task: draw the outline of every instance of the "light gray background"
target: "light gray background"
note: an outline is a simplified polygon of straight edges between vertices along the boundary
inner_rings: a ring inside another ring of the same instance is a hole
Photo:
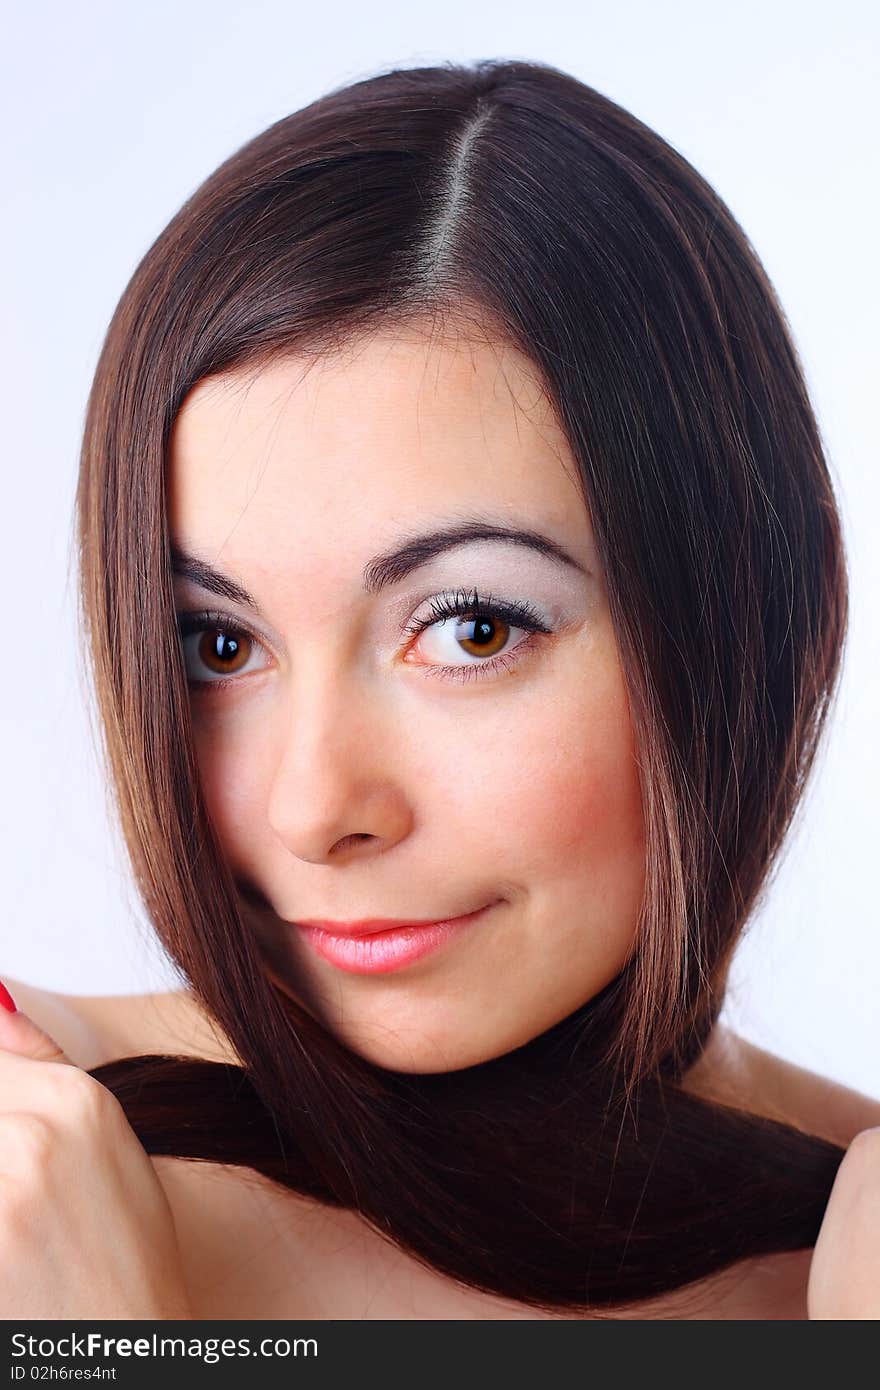
[[[876,1096],[880,1094],[876,810],[880,564],[876,422],[869,387],[877,382],[877,256],[878,6],[871,4],[740,3],[736,7],[653,0],[448,2],[433,15],[408,3],[297,5],[278,0],[63,4],[58,1],[9,11],[0,63],[5,143],[2,187],[5,323],[2,345],[4,479],[5,676],[0,693],[4,739],[0,974],[76,995],[176,988],[178,978],[152,938],[107,811],[79,671],[81,644],[73,600],[72,504],[85,402],[104,331],[122,289],[153,238],[204,177],[243,141],[330,88],[397,65],[489,57],[524,58],[558,64],[625,106],[669,140],[713,183],[746,229],[780,294],[805,366],[843,510],[853,586],[853,609],[843,688],[817,781],[764,909],[752,924],[736,959],[726,1020],[762,1046]]]

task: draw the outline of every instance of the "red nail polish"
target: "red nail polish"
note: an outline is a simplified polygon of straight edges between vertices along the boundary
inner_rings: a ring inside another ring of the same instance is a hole
[[[0,983],[0,1004],[9,1011],[13,1012],[17,1011],[17,1007],[12,997],[1,981]]]

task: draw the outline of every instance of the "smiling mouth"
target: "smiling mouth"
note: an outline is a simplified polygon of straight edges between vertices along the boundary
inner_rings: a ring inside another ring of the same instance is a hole
[[[386,928],[375,928],[376,918],[367,923],[348,924],[346,933],[327,930],[323,925],[312,920],[289,923],[319,956],[339,969],[358,974],[385,973],[403,968],[438,950],[479,923],[501,900],[496,900],[477,910],[453,919],[399,924]],[[351,931],[352,924],[362,929],[356,932]]]
[[[363,919],[352,921],[337,921],[325,919],[310,919],[298,918],[289,924],[307,928],[315,928],[337,937],[360,937],[410,928],[422,929],[461,921],[475,916],[493,903],[464,913],[437,919],[407,919],[379,918]]]

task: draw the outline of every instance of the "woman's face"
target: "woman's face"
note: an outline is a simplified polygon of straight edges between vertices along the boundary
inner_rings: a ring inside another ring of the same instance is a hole
[[[448,1071],[485,1061],[526,1043],[588,1001],[619,973],[632,947],[644,883],[644,830],[629,707],[595,546],[570,450],[525,358],[508,343],[418,333],[412,326],[374,333],[334,358],[293,357],[256,375],[230,374],[199,382],[178,415],[171,443],[168,496],[178,614],[210,610],[214,615],[183,636],[198,759],[208,811],[245,898],[246,917],[271,977],[361,1055],[386,1068],[412,1072]],[[348,924],[376,919],[434,922],[489,909],[448,933],[406,933],[407,957],[387,934],[333,940],[297,925],[305,920]],[[503,538],[444,543],[442,534],[467,522],[545,537],[561,555]],[[217,596],[180,556],[196,558],[253,598]],[[438,615],[438,600],[458,595],[463,612]]]

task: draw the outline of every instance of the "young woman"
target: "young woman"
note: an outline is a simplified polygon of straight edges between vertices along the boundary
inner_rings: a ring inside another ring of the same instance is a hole
[[[799,365],[771,285],[732,214],[685,160],[632,116],[563,72],[534,64],[488,63],[394,71],[330,94],[251,140],[198,188],[143,259],[113,316],[89,400],[78,499],[82,599],[111,780],[143,902],[187,986],[180,993],[121,999],[58,997],[9,981],[20,1012],[0,1016],[10,1207],[5,1235],[31,1277],[7,1298],[8,1315],[280,1318],[877,1317],[880,1103],[785,1063],[718,1025],[730,959],[772,867],[810,772],[838,678],[846,624],[846,573],[838,511]],[[76,1285],[78,1242],[89,1234],[91,1283]]]

